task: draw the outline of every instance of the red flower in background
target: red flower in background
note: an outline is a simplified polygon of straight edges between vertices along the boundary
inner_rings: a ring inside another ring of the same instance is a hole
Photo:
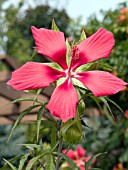
[[[88,162],[91,157],[92,156],[89,156],[85,157],[86,152],[81,146],[77,146],[76,151],[70,150],[68,152],[65,150],[62,151],[62,153],[66,154],[69,158],[73,160],[73,161],[80,169],[81,170],[85,170],[84,165],[85,167],[85,162]],[[67,162],[65,165],[66,167],[70,167],[70,166]],[[94,160],[93,163],[94,164],[96,160]]]
[[[120,11],[120,16],[117,18],[117,22],[121,23],[125,21],[126,18],[128,18],[128,8],[122,8]]]
[[[32,26],[32,33],[34,37],[36,46],[38,53],[46,56],[56,63],[61,66],[62,70],[58,70],[52,67],[45,63],[28,62],[18,69],[12,73],[12,79],[7,83],[17,90],[32,90],[37,89],[44,88],[48,86],[63,76],[65,78],[64,82],[55,89],[47,106],[47,107],[53,115],[60,118],[64,122],[71,118],[74,118],[76,114],[76,109],[78,101],[78,95],[72,83],[72,77],[82,82],[84,86],[88,88],[97,97],[101,96],[110,95],[114,94],[123,89],[126,84],[124,81],[109,73],[104,71],[96,71],[76,72],[76,68],[84,64],[98,60],[102,58],[108,58],[114,45],[114,38],[112,33],[102,28],[101,28],[94,34],[90,37],[85,40],[83,40],[80,44],[72,46],[69,54],[68,54],[71,59],[71,63],[69,67],[66,61],[66,45],[63,33],[51,30],[40,28],[42,29],[38,29]]]
[[[126,110],[125,113],[125,117],[128,118],[128,110]]]

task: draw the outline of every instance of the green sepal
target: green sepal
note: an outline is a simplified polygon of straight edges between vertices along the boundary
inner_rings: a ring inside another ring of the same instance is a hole
[[[53,68],[57,70],[63,71],[62,67],[56,63],[55,62],[51,62],[49,63],[44,63],[46,64]]]
[[[65,80],[65,77],[62,77],[58,79],[57,82],[57,86],[61,85]]]
[[[77,72],[83,72],[93,70],[95,70],[97,66],[97,63],[96,62],[92,62],[90,63],[84,64],[79,67],[74,71]]]
[[[82,126],[80,120],[80,119],[75,118],[75,120],[70,119],[66,122],[63,123],[60,131],[61,136],[63,141],[67,143],[74,144],[78,144],[80,141],[82,137]]]
[[[83,30],[81,34],[80,39],[76,44],[80,44],[81,42],[87,38],[84,30]]]
[[[51,29],[55,31],[58,31],[59,33],[59,29],[56,24],[54,20],[53,18],[52,23]]]
[[[68,67],[70,67],[71,61],[72,57],[71,59],[70,53],[71,47],[68,41],[68,39],[66,39],[66,60]]]
[[[82,83],[78,80],[76,78],[72,78],[72,82],[74,86],[75,85],[79,87],[87,90],[87,88],[82,84],[84,83]]]

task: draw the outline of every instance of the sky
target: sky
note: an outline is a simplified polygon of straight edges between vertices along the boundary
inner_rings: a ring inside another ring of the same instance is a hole
[[[99,12],[102,8],[102,10],[115,9],[119,3],[124,2],[124,0],[69,0],[69,2],[67,1],[68,3],[66,8],[69,14],[72,18],[76,18],[77,16],[81,15],[83,19],[83,22],[86,22],[88,17],[92,14],[95,13],[98,15],[99,15]]]
[[[124,0],[26,0],[26,7],[29,4],[34,5],[35,3],[33,2],[36,2],[38,4],[42,3],[42,4],[47,1],[53,6],[57,6],[59,8],[66,8],[67,12],[71,18],[77,18],[78,16],[82,16],[82,23],[84,23],[84,25],[87,21],[87,19],[91,14],[96,13],[99,18],[100,18],[100,16],[99,12],[102,8],[102,10],[115,9],[119,3],[126,1]],[[19,0],[10,0],[6,2],[8,2],[16,4]],[[127,1],[128,3],[128,0]]]
[[[100,20],[100,14],[99,12],[102,8],[102,10],[115,9],[119,3],[126,1],[126,0],[50,0],[51,4],[55,6],[57,4],[59,8],[60,7],[65,7],[70,17],[75,19],[76,18],[79,16],[82,16],[83,20],[82,18],[82,23],[84,23],[84,25],[87,21],[87,19],[91,14],[96,13]],[[56,4],[55,1],[57,2]],[[128,0],[127,1],[128,3]]]

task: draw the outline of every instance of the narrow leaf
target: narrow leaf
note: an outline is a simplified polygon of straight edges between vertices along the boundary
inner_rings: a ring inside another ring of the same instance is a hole
[[[100,153],[96,154],[90,158],[88,162],[85,162],[85,169],[89,169],[87,168],[92,165],[92,163],[95,159],[101,155],[107,154],[107,152],[103,152],[105,153]]]
[[[102,170],[104,169],[96,168],[92,168],[89,170]]]
[[[35,98],[20,98],[18,99],[17,99],[11,102],[12,104],[15,103],[21,102],[24,101],[35,101]],[[36,102],[43,103],[40,101],[36,100]]]
[[[39,110],[37,117],[37,142],[39,139],[39,133],[41,122],[42,117],[44,113],[44,109],[45,109],[43,105]]]
[[[106,97],[100,97],[100,98],[104,104],[105,104],[109,111],[113,119],[114,119],[114,117],[111,109],[106,99],[104,98]]]
[[[17,170],[17,168],[15,166],[5,159],[3,159],[11,168],[13,170]]]
[[[40,149],[40,145],[34,144],[19,144],[20,146],[25,147],[31,150],[34,150],[36,147],[36,149]]]
[[[46,169],[49,170],[55,170],[55,165],[53,160],[53,156],[51,155],[49,155],[47,164]]]
[[[60,156],[69,163],[72,169],[78,170],[78,166],[77,168],[76,164],[74,164],[74,162],[66,155],[59,152],[56,152],[56,154]]]
[[[27,165],[26,170],[31,170],[32,167],[39,159],[47,154],[49,154],[49,151],[45,151],[44,153],[31,159],[28,166]]]
[[[36,55],[37,54],[38,54],[37,50],[36,49],[30,58],[31,61]]]
[[[56,141],[56,135],[57,129],[55,125],[56,124],[53,124],[51,130],[51,135],[50,133],[51,141],[51,147],[53,147],[55,145]]]
[[[114,105],[123,113],[125,112],[119,107],[121,106],[119,106],[112,100],[107,97],[105,97],[108,101]]]
[[[22,155],[19,155],[9,160],[10,163],[13,163],[14,162],[18,159],[22,157]],[[7,170],[8,165],[9,166],[6,162],[5,164],[2,168],[1,170]]]
[[[40,106],[41,105],[33,105],[35,106],[31,106],[22,112],[17,119],[13,126],[11,131],[7,142],[9,142],[10,139],[13,133],[13,132],[17,126],[20,122],[23,117],[33,109]]]
[[[27,154],[25,155],[21,158],[20,163],[18,170],[23,170],[24,165],[27,159],[30,154]]]

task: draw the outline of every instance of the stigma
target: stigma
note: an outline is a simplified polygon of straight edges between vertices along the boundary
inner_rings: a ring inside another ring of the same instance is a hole
[[[75,60],[79,59],[80,52],[79,48],[75,45],[73,46],[72,47],[70,51],[70,55],[73,60]]]

